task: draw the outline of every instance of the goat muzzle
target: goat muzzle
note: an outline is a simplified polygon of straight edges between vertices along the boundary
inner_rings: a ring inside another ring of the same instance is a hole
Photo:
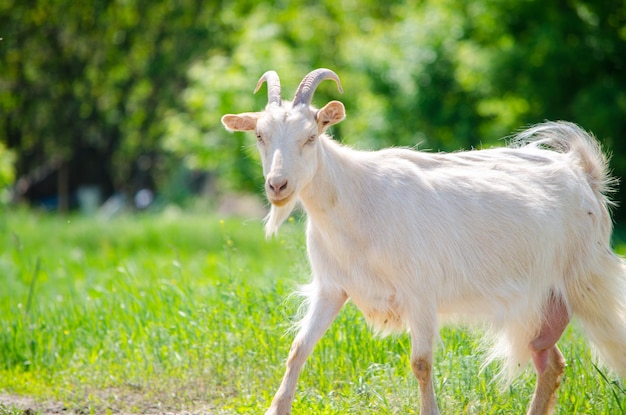
[[[266,193],[269,201],[273,204],[277,206],[283,206],[290,200],[293,193],[290,188],[288,180],[283,177],[277,176],[268,178],[266,182]]]

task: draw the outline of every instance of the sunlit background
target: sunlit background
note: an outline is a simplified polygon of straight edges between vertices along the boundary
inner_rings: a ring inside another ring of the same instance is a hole
[[[626,175],[626,2],[567,0],[511,0],[365,1],[345,0],[260,2],[256,1],[134,0],[76,2],[71,0],[9,1],[0,2],[0,184],[2,205],[24,204],[52,211],[84,210],[112,215],[121,210],[160,209],[167,205],[188,206],[200,200],[215,209],[227,195],[260,191],[261,176],[249,136],[226,133],[218,121],[223,113],[263,109],[266,93],[251,94],[261,73],[272,68],[281,76],[284,98],[289,100],[301,78],[315,67],[329,67],[339,74],[346,94],[340,95],[333,86],[320,87],[313,102],[320,107],[329,99],[341,99],[346,105],[348,118],[332,131],[337,139],[359,148],[374,149],[386,146],[413,146],[434,152],[504,145],[502,138],[533,122],[562,119],[572,121],[593,132],[610,152],[615,175]]]
[[[434,152],[505,145],[507,137],[531,123],[563,118],[593,132],[608,150],[615,175],[626,178],[626,1],[573,0],[287,0],[272,2],[253,0],[0,0],[0,415],[117,413],[260,414],[268,407],[282,375],[301,298],[290,294],[309,279],[302,217],[295,215],[284,224],[278,237],[265,241],[261,218],[268,210],[262,194],[263,180],[252,134],[227,133],[219,121],[223,114],[262,110],[268,101],[265,86],[254,96],[257,79],[270,68],[279,72],[284,99],[291,99],[300,80],[314,68],[327,67],[338,73],[345,93],[340,94],[332,81],[320,84],[312,102],[319,108],[334,98],[345,103],[348,118],[331,129],[336,139],[362,150],[403,145]],[[410,368],[408,335],[376,339],[355,307],[347,306],[308,360],[299,383],[293,414],[408,414],[417,412],[417,382]],[[532,369],[504,390],[493,379],[498,366],[481,367],[483,333],[457,328],[443,329],[435,357],[435,388],[442,413],[484,414],[523,413],[531,396],[535,378]],[[574,322],[560,344],[568,362],[555,414],[624,414],[626,388],[594,359],[582,333]],[[626,188],[617,198],[615,251],[625,255]]]

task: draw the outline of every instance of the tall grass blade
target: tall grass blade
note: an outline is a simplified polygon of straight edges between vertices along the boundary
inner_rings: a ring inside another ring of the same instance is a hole
[[[26,306],[26,310],[25,310],[27,315],[30,314],[31,307],[34,294],[35,287],[37,278],[40,270],[40,257],[36,257],[35,267],[33,273],[33,274],[29,288],[28,296]]]

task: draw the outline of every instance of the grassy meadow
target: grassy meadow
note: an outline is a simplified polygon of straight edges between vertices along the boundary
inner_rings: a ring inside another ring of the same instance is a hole
[[[266,409],[279,383],[292,337],[290,330],[298,311],[300,299],[290,293],[308,278],[302,220],[289,220],[278,237],[266,242],[260,221],[176,212],[101,220],[76,216],[61,217],[22,211],[8,212],[0,216],[0,396],[30,396],[38,402],[38,410],[45,412],[46,402],[58,402],[73,413],[141,413],[192,412],[212,414],[260,414]],[[375,339],[353,304],[345,308],[315,350],[303,370],[294,405],[294,414],[417,414],[418,386],[410,370],[408,336]],[[480,331],[444,327],[435,358],[435,384],[440,408],[443,414],[523,414],[532,394],[535,373],[529,368],[514,384],[504,389],[492,379],[498,368],[490,365],[481,372]],[[626,393],[623,385],[602,369],[597,369],[590,351],[574,323],[560,343],[568,364],[559,396],[558,414],[626,414]],[[0,401],[0,413],[19,413],[10,405]]]

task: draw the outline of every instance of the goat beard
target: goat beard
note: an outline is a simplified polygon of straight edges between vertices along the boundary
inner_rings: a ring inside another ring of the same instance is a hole
[[[282,206],[271,205],[270,213],[264,218],[265,224],[265,232],[268,239],[278,233],[278,230],[284,221],[288,218],[295,207],[297,202],[297,198],[293,197],[289,202]]]

